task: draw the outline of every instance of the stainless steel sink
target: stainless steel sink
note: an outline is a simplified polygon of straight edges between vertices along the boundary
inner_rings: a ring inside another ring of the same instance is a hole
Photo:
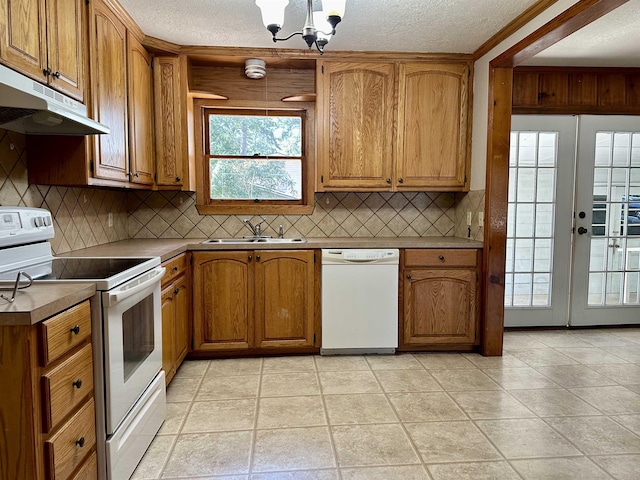
[[[258,243],[271,244],[281,244],[302,243],[306,243],[306,238],[282,238],[252,237],[248,238],[227,238],[209,239],[202,242],[204,244],[254,244]]]

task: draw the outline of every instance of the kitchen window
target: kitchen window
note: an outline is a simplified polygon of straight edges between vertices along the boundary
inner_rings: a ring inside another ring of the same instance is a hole
[[[310,135],[309,117],[313,114],[306,109],[292,108],[239,108],[221,108],[207,105],[205,100],[196,100],[196,131],[200,132],[196,155],[198,183],[197,206],[200,213],[311,213],[313,206],[313,187],[308,183],[310,167],[309,153]]]

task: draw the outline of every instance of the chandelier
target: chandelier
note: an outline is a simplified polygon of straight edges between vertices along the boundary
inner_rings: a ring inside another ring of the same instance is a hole
[[[284,41],[300,34],[307,44],[309,48],[316,47],[321,55],[325,46],[336,32],[335,28],[344,15],[346,0],[322,0],[323,11],[313,11],[312,0],[307,0],[307,11],[305,24],[301,31],[295,32],[284,38],[276,38],[281,29],[284,21],[284,12],[290,0],[256,0],[256,4],[261,10],[263,23],[271,34],[273,42]]]

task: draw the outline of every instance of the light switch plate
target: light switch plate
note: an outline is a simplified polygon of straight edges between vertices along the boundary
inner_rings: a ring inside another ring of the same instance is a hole
[[[484,225],[484,212],[479,212],[478,215],[478,219],[479,227],[483,227]]]
[[[467,226],[471,226],[472,222],[472,213],[473,212],[469,211],[467,213]]]

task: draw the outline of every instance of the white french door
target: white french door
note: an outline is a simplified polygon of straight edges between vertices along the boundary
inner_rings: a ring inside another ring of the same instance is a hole
[[[574,242],[574,274],[571,325],[604,325],[640,323],[640,117],[620,116],[581,116],[580,121],[578,149],[578,166],[576,178],[576,214]]]
[[[602,325],[640,323],[640,117],[608,116],[514,116],[512,122],[506,271],[505,282],[505,326]]]
[[[571,248],[571,225],[576,134],[576,121],[574,116],[528,116],[512,116],[512,126],[510,156],[505,287],[505,326],[542,326],[567,325]]]

